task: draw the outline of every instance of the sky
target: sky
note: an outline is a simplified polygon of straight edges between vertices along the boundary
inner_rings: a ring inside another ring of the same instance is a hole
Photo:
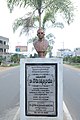
[[[74,20],[73,23],[72,23],[68,26],[69,25],[65,24],[63,29],[57,28],[53,28],[49,30],[45,31],[48,33],[50,30],[53,33],[56,39],[54,40],[55,42],[53,47],[55,52],[58,49],[64,48],[67,49],[71,49],[73,52],[74,48],[80,47],[80,0],[72,0],[73,3],[74,1],[74,6],[76,7]],[[19,30],[14,33],[13,32],[12,25],[15,19],[20,17],[24,15],[22,14],[24,14],[27,12],[23,9],[21,9],[15,8],[13,12],[11,13],[10,13],[8,8],[7,5],[6,0],[0,0],[0,36],[3,36],[9,38],[9,52],[14,52],[15,50],[15,46],[20,45],[27,45],[27,41],[28,37],[24,35],[20,36],[19,35]]]

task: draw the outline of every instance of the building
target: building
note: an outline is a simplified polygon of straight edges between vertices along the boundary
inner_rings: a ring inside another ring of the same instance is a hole
[[[74,51],[74,56],[80,56],[80,48],[75,48]]]
[[[9,38],[8,38],[1,36],[0,37],[0,56],[6,56],[6,55],[8,52],[9,47],[8,42],[9,44]]]
[[[27,46],[16,46],[15,51],[18,52],[27,52]]]
[[[63,57],[72,56],[73,54],[73,52],[69,49],[58,49],[58,54]]]

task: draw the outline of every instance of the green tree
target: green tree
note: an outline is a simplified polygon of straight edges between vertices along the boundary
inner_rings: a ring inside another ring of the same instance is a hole
[[[18,63],[20,62],[20,55],[19,54],[15,54],[11,56],[11,62]]]
[[[3,58],[4,57],[0,56],[0,65],[1,65]]]
[[[34,27],[36,27],[36,21],[38,21],[39,25],[38,27],[40,28],[43,27],[43,28],[45,27],[45,23],[48,21],[49,21],[53,24],[55,23],[56,19],[56,17],[57,13],[61,13],[63,14],[65,19],[68,24],[69,24],[73,21],[73,17],[74,13],[73,15],[74,8],[72,2],[69,0],[7,0],[7,4],[9,9],[10,9],[10,12],[12,12],[15,6],[24,7],[25,9],[29,7],[33,8],[32,9],[31,11],[33,12],[28,12],[28,14],[26,14],[26,16],[20,18],[15,20],[14,24],[13,25],[13,29],[14,31],[18,29],[19,26],[23,26],[22,31],[21,29],[21,34],[25,32],[27,33],[31,29]],[[62,27],[61,23],[57,24],[55,25],[61,25]],[[43,19],[42,14],[42,12],[44,17]]]

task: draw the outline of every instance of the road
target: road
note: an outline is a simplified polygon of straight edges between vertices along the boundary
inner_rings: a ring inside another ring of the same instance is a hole
[[[0,115],[5,114],[6,110],[11,109],[9,108],[13,108],[17,105],[15,104],[19,104],[19,98],[20,92],[19,94],[20,90],[19,92],[20,89],[19,82],[20,77],[19,76],[20,72],[19,74],[19,67],[6,71],[2,72],[0,72]],[[64,66],[63,73],[63,88],[64,94],[63,92],[64,96],[63,94],[64,98],[64,102],[65,102],[70,113],[73,119],[74,120],[80,120],[80,71],[75,70],[65,67]]]
[[[17,104],[19,104],[19,91],[20,93],[19,88],[20,90],[19,83],[19,67],[17,67],[6,71],[0,72],[0,116],[5,113],[7,112],[5,111],[11,108],[15,108],[13,107]]]
[[[76,70],[71,68],[66,67],[68,68],[64,67],[63,74],[63,81],[64,79],[63,84],[64,82],[63,87],[64,95],[63,93],[64,99],[64,101],[67,106],[68,109],[73,119],[74,120],[80,120],[80,70]]]

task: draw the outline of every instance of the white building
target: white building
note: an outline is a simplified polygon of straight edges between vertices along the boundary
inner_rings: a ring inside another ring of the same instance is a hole
[[[74,55],[76,56],[80,56],[80,48],[75,48],[74,51]]]
[[[73,54],[73,52],[69,49],[58,49],[58,54],[63,57],[72,56]]]
[[[9,38],[8,38],[1,36],[0,37],[0,56],[5,56],[8,52],[9,47],[8,42],[9,44]]]

